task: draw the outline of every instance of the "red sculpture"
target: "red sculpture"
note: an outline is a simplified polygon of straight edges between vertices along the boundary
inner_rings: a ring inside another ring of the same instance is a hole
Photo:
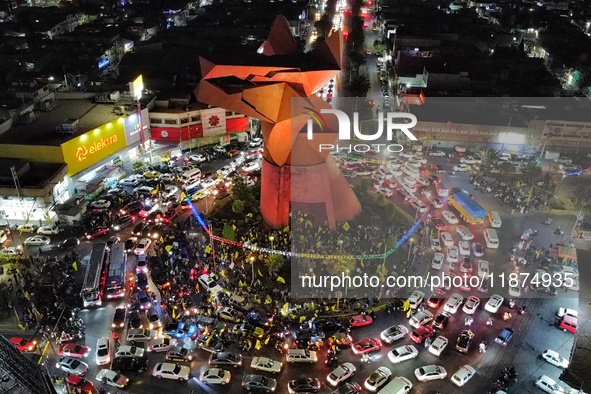
[[[331,107],[327,103],[312,94],[336,76],[341,68],[342,36],[340,32],[333,34],[306,54],[299,49],[284,16],[277,16],[269,36],[257,54],[235,56],[200,58],[202,78],[194,93],[198,101],[235,111],[261,120],[264,145],[261,186],[261,211],[264,218],[270,225],[279,228],[289,224],[290,210],[306,212],[317,222],[327,222],[331,228],[335,228],[337,223],[352,219],[361,212],[361,206],[347,181],[328,152],[319,152],[318,144],[333,144],[336,139],[338,127],[333,116],[327,117],[327,130],[314,134],[313,140],[307,140],[306,128],[310,115],[305,113]]]

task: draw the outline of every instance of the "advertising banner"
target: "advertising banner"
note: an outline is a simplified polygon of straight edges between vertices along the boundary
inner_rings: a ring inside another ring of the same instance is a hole
[[[72,176],[126,147],[125,118],[120,118],[74,138],[66,142],[61,145],[65,162],[68,166],[68,175]]]
[[[209,136],[218,134],[225,133],[226,129],[226,124],[225,109],[221,108],[213,108],[211,109],[201,110],[201,116],[203,128],[203,136]]]

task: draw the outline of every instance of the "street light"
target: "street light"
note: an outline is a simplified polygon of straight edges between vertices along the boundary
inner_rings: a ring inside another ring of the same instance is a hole
[[[269,235],[269,239],[271,243],[271,249],[274,250],[274,246],[273,242],[275,238],[272,234],[270,237]]]
[[[411,237],[409,240],[409,250],[407,260],[407,265],[410,261],[410,257],[412,249],[412,245],[414,241],[413,237],[412,239]]]
[[[252,276],[252,280],[251,284],[254,283],[255,277],[254,268],[254,264],[255,258],[256,257],[252,256],[249,258],[250,264],[251,262]]]

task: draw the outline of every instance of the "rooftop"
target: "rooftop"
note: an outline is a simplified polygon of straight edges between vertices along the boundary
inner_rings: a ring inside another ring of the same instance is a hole
[[[50,112],[40,112],[41,116],[29,124],[20,124],[14,125],[11,129],[0,135],[0,144],[14,144],[58,146],[71,139],[117,118],[113,111],[113,105],[98,104],[89,99],[76,99],[72,100],[57,100],[58,106]],[[56,132],[56,127],[70,119],[78,119],[80,127],[78,131],[72,134],[60,133]]]
[[[20,187],[24,189],[31,188],[39,189],[44,187],[61,172],[65,172],[66,165],[59,163],[48,163],[32,162],[24,160],[4,159],[0,159],[0,188],[5,187],[14,188],[14,182],[10,168],[15,166],[15,171],[17,171]]]
[[[420,106],[412,106],[411,111],[421,122],[450,122],[464,124],[473,124],[499,126],[526,127],[530,120],[558,120],[591,123],[591,105],[589,101],[576,98],[516,98],[496,97],[476,98],[472,97],[466,98],[443,98],[427,97],[424,104]]]

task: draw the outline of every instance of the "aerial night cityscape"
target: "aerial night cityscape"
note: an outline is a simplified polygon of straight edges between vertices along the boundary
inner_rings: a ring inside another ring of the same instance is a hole
[[[591,3],[572,0],[197,0],[0,0],[0,394],[214,394],[218,393],[421,394],[591,394],[591,75]]]

